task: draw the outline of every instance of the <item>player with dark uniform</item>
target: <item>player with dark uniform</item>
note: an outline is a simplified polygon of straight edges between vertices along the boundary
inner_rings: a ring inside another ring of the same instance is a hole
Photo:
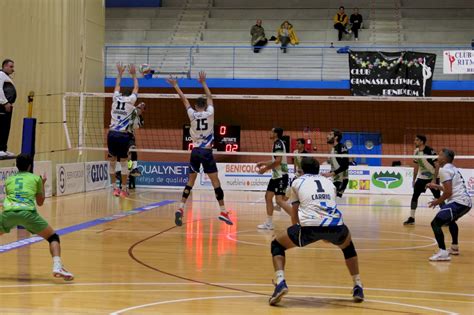
[[[349,181],[348,176],[349,162],[349,158],[341,157],[332,157],[328,160],[331,166],[331,171],[328,173],[322,174],[322,176],[329,177],[333,177],[333,182],[337,190],[337,197],[342,197],[345,190],[347,186]],[[333,145],[331,150],[331,154],[349,154],[348,150],[345,144],[341,143],[343,133],[337,129],[332,129],[332,131],[328,133],[327,138],[327,143]]]
[[[193,147],[190,159],[190,173],[188,177],[188,181],[183,191],[180,207],[175,213],[175,224],[181,227],[184,213],[184,207],[200,170],[202,164],[204,172],[208,175],[214,188],[216,198],[220,207],[220,214],[218,219],[229,225],[233,225],[228,212],[225,207],[224,200],[224,194],[218,176],[218,169],[212,152],[212,148],[214,137],[214,107],[212,95],[207,85],[205,72],[200,72],[198,81],[202,84],[207,98],[198,98],[194,110],[191,106],[187,98],[179,87],[176,79],[171,77],[166,81],[174,87],[185,107],[190,121],[190,133],[193,143]]]
[[[359,273],[358,257],[348,228],[343,221],[342,214],[337,207],[335,185],[328,179],[319,175],[319,163],[312,158],[304,157],[301,163],[303,175],[293,181],[291,188],[292,213],[291,211],[292,222],[299,222],[289,227],[286,232],[277,236],[271,243],[271,251],[275,273],[275,287],[274,292],[269,300],[269,305],[276,305],[288,291],[284,273],[284,269],[286,261],[285,251],[294,247],[303,247],[320,240],[329,242],[337,246],[342,250],[347,268],[353,280],[354,285],[352,293],[355,302],[362,302],[364,298],[363,289]],[[324,264],[322,275],[333,272],[331,264]],[[307,275],[316,274],[315,269],[307,270]]]
[[[411,201],[411,210],[410,217],[402,224],[407,225],[415,225],[415,214],[419,198],[422,193],[426,192],[427,185],[431,183],[440,185],[438,176],[439,170],[439,166],[436,159],[437,154],[434,149],[426,145],[427,138],[423,135],[417,135],[414,141],[415,147],[414,155],[427,156],[436,156],[433,158],[422,158],[414,160],[415,166],[413,180],[413,186],[414,190]],[[440,191],[432,188],[429,188],[436,199],[440,199]]]
[[[289,214],[291,213],[291,207],[284,199],[288,185],[289,178],[288,175],[288,171],[287,156],[273,156],[271,160],[257,163],[257,165],[259,174],[263,174],[269,170],[272,170],[272,177],[269,182],[265,195],[267,218],[265,222],[257,226],[258,229],[273,230],[273,214],[274,208],[272,199],[273,200],[274,195],[278,205],[282,208]],[[283,133],[283,128],[272,128],[270,139],[274,140],[273,149],[273,153],[285,153],[286,149],[285,144],[282,139]]]

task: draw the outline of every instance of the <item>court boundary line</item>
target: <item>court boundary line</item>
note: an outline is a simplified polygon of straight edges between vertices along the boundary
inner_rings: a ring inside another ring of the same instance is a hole
[[[185,302],[195,301],[228,299],[243,298],[260,298],[261,296],[254,294],[250,295],[234,295],[224,296],[204,297],[186,298],[184,299],[168,300],[150,303],[138,305],[122,309],[110,313],[110,315],[118,315],[126,312],[148,307],[152,306]],[[379,300],[365,299],[363,303],[378,303],[383,304],[405,306],[405,307],[422,309],[430,311],[434,311],[452,315],[458,314],[458,313],[425,306],[396,302],[387,301]],[[310,296],[306,296],[296,295],[296,298],[330,299],[337,300],[344,300],[351,301],[352,299],[347,298],[326,296],[324,297]],[[361,306],[363,307],[355,307],[363,310],[368,308]],[[317,303],[332,304],[322,302],[313,301]],[[382,310],[388,312],[396,312],[398,311]],[[342,306],[353,307],[353,306],[342,304]],[[287,297],[286,300],[290,300]]]
[[[162,201],[150,204],[130,210],[126,211],[122,211],[113,215],[95,219],[60,229],[56,230],[56,233],[61,236],[106,223],[111,222],[127,217],[137,214],[149,211],[156,208],[177,202],[174,200],[162,200]],[[31,237],[0,245],[0,254],[4,253],[24,247],[40,242],[44,240],[41,236],[33,236]]]

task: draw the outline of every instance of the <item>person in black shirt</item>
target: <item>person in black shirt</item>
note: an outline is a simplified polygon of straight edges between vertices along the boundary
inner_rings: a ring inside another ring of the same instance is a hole
[[[333,177],[333,183],[336,188],[338,197],[342,197],[343,194],[348,184],[349,158],[343,157],[332,157],[329,159],[329,163],[331,166],[331,171],[328,173],[322,174],[322,176],[329,177]],[[327,136],[327,143],[333,145],[331,150],[331,154],[349,154],[348,150],[345,144],[341,143],[342,137],[342,132],[337,129],[333,129]]]
[[[359,13],[359,9],[357,8],[355,8],[353,14],[351,14],[350,19],[351,29],[354,34],[355,40],[358,41],[358,32],[362,25],[363,19],[362,15],[360,14]]]
[[[0,72],[0,158],[9,157],[16,155],[6,150],[10,131],[13,108],[13,105],[16,100],[17,95],[15,87],[10,77],[14,72],[14,61],[10,59],[5,59],[2,63],[2,69]]]

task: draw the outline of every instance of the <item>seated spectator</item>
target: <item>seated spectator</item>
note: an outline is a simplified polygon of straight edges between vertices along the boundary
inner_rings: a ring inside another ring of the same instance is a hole
[[[334,28],[338,30],[338,40],[341,41],[342,39],[342,35],[343,33],[347,34],[350,33],[346,29],[346,27],[348,23],[348,17],[345,13],[345,9],[342,5],[336,14],[333,19],[334,21]]]
[[[363,18],[361,14],[359,14],[359,9],[357,8],[355,8],[353,14],[351,14],[350,19],[351,29],[354,34],[355,40],[358,41],[358,30],[362,28]]]
[[[277,32],[277,37],[275,42],[277,43],[281,42],[281,49],[283,53],[286,53],[288,44],[296,45],[299,44],[299,41],[294,30],[293,26],[288,21],[284,21],[281,25]]]
[[[266,38],[264,29],[261,25],[263,20],[259,19],[258,18],[255,25],[251,27],[250,33],[252,37],[251,39],[251,43],[254,48],[254,53],[259,53],[260,49],[268,43],[268,39]]]

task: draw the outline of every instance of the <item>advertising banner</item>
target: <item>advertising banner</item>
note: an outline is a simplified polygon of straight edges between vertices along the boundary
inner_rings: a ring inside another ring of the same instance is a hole
[[[395,52],[361,51],[351,51],[349,54],[350,84],[352,95],[361,96],[405,96],[420,97],[431,96],[432,79],[437,55],[433,54],[407,51]]]
[[[58,196],[71,194],[75,193],[84,192],[85,187],[85,176],[84,163],[71,163],[67,164],[57,164],[56,167],[57,187],[56,194]]]
[[[413,183],[413,168],[401,167],[370,167],[371,175],[371,182],[370,193],[381,194],[412,194],[413,192],[412,181]]]
[[[450,51],[444,51],[443,56],[443,74],[474,74],[474,50],[452,50]]]
[[[35,161],[34,164],[34,173],[43,177],[46,177],[45,190],[45,197],[51,197],[52,195],[53,180],[52,169],[52,162],[50,161]]]
[[[97,161],[93,162],[85,162],[85,191],[91,191],[95,190],[104,189],[108,187],[110,183],[109,178],[109,168],[110,166],[108,161]]]
[[[136,187],[183,187],[186,185],[189,172],[190,172],[189,163],[173,162],[150,162],[138,161],[138,168],[142,175],[136,178]]]

